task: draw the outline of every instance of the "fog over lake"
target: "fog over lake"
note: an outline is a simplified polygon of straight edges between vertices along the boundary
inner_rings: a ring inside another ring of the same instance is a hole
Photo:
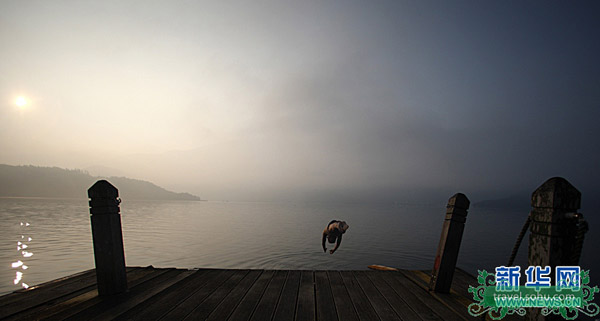
[[[0,43],[7,44],[0,53],[0,163],[83,169],[95,175],[122,176],[150,181],[175,192],[188,192],[210,200],[277,201],[372,201],[431,202],[460,191],[474,200],[500,198],[524,192],[528,195],[547,178],[561,175],[582,191],[587,201],[600,199],[599,145],[600,57],[600,4],[596,2],[547,2],[411,1],[345,1],[317,2],[287,1],[239,1],[91,2],[3,1],[0,5]]]

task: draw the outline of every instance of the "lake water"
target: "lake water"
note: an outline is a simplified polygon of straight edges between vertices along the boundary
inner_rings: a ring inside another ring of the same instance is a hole
[[[374,205],[228,202],[136,201],[123,200],[121,207],[126,263],[130,266],[142,266],[196,268],[333,269],[367,269],[367,265],[378,264],[407,269],[431,269],[445,213],[445,203],[433,206],[390,204]],[[30,286],[92,268],[94,267],[88,200],[55,199],[2,198],[0,204],[0,295],[19,289],[25,284]],[[478,268],[492,271],[495,266],[506,264],[516,238],[528,212],[472,208],[468,215],[458,262],[458,266],[474,274]],[[321,250],[321,233],[331,219],[345,220],[350,226],[344,237],[340,248],[333,256]],[[581,263],[584,269],[591,269],[592,284],[600,284],[600,271],[594,255],[599,242],[596,223],[583,212],[590,224],[590,231],[586,237]],[[527,243],[526,237],[515,264],[526,266]]]

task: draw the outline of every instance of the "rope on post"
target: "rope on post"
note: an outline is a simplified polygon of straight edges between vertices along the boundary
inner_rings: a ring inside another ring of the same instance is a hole
[[[571,262],[578,264],[580,257],[582,251],[585,234],[589,229],[587,221],[583,218],[583,214],[579,213],[574,213],[574,218],[573,216],[576,231],[575,233],[573,250],[572,253]]]
[[[518,252],[518,250],[527,231],[529,227],[531,220],[531,215],[529,215],[523,227],[522,228],[520,233],[514,246],[510,257],[507,266],[512,266],[513,263],[516,256]]]

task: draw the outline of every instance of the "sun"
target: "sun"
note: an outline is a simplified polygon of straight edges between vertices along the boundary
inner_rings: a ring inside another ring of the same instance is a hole
[[[22,108],[27,105],[28,102],[26,98],[22,96],[19,96],[15,101],[15,102],[17,106]]]

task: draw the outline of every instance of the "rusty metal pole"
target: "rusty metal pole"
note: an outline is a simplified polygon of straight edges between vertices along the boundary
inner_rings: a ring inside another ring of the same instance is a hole
[[[451,286],[461,242],[468,209],[471,201],[462,193],[457,193],[449,199],[442,231],[429,286],[429,290],[442,293],[449,293]]]
[[[126,292],[127,290],[127,284],[120,214],[118,194],[118,189],[105,180],[99,180],[91,187],[88,190],[93,240],[94,252],[98,290],[99,295],[103,296]]]

